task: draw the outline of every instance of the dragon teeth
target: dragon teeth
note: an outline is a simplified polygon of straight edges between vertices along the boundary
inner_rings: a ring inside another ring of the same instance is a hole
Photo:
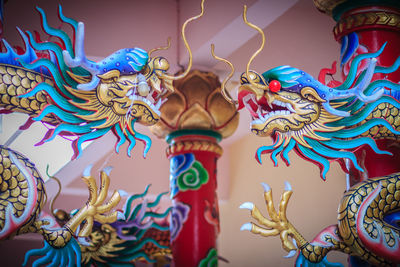
[[[159,110],[161,106],[162,102],[161,99],[159,99],[155,106],[156,109]]]
[[[275,99],[272,103],[275,105],[286,108],[290,111],[294,113],[295,113],[295,111],[290,103],[287,103],[276,100]]]
[[[261,124],[266,122],[269,118],[280,115],[290,115],[291,113],[290,111],[284,110],[276,110],[278,111],[273,111],[262,115],[258,113],[257,113],[259,116],[259,118],[252,121],[252,124]]]
[[[287,103],[287,106],[286,106],[288,109],[290,111],[294,113],[295,113],[295,111],[292,106],[291,104]]]

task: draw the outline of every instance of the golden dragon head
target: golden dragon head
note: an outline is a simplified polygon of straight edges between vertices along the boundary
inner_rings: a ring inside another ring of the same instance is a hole
[[[28,38],[24,33],[20,32],[27,48],[25,54],[21,56],[15,64],[49,77],[45,82],[41,82],[29,92],[18,97],[30,97],[41,92],[48,99],[49,105],[45,105],[34,120],[44,120],[50,116],[54,119],[49,131],[39,144],[53,139],[58,135],[64,135],[73,136],[74,159],[81,154],[81,146],[83,142],[99,138],[111,130],[117,135],[118,141],[116,145],[116,151],[127,140],[130,144],[128,151],[128,156],[138,139],[146,143],[145,156],[151,144],[150,138],[137,132],[134,128],[135,122],[148,126],[155,124],[160,118],[160,107],[165,99],[166,93],[173,90],[172,81],[185,77],[192,67],[192,53],[185,36],[186,27],[190,22],[199,18],[204,15],[204,0],[201,3],[201,11],[199,15],[190,18],[183,24],[181,34],[189,55],[189,62],[187,68],[182,74],[174,76],[167,74],[169,67],[168,60],[160,56],[151,57],[152,53],[170,47],[160,47],[147,52],[139,47],[120,49],[97,63],[87,58],[84,49],[84,41],[85,29],[84,24],[65,17],[59,8],[59,16],[62,21],[72,26],[76,38],[74,45],[66,33],[61,30],[52,29],[48,24],[43,10],[38,9],[42,16],[43,28],[49,35],[59,37],[64,45],[50,42],[44,43],[37,43],[32,34],[27,31]],[[14,54],[0,54],[0,63],[3,58]],[[54,80],[54,84],[47,81]],[[44,51],[39,53],[35,51]]]

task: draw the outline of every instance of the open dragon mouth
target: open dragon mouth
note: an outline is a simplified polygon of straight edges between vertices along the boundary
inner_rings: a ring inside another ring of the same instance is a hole
[[[252,125],[256,124],[260,124],[264,123],[270,119],[281,118],[286,116],[290,116],[291,114],[296,113],[294,107],[290,103],[277,100],[273,100],[270,102],[264,97],[257,101],[254,94],[249,93],[242,97],[243,104],[250,113],[252,117]]]
[[[239,93],[239,107],[246,107],[252,117],[251,128],[252,132],[260,136],[267,136],[272,135],[277,131],[281,132],[296,131],[302,129],[304,125],[314,122],[318,116],[318,109],[315,103],[313,103],[301,98],[298,94],[282,91],[278,93],[267,93],[257,100],[255,93],[244,90]]]
[[[133,89],[132,89],[128,92],[126,96],[132,101],[132,104],[138,104],[141,102],[148,107],[148,108],[159,116],[161,115],[160,109],[161,105],[167,101],[167,98],[163,97],[164,94],[166,90],[163,90],[161,94],[156,91],[150,87],[151,88],[149,92],[146,96],[142,96],[137,90]]]

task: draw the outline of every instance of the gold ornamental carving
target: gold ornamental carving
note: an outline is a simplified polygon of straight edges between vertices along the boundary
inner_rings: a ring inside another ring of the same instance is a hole
[[[223,150],[217,143],[204,140],[187,140],[183,141],[173,142],[166,150],[167,157],[174,154],[175,153],[181,153],[197,151],[204,151],[216,153],[218,156],[222,156]]]
[[[331,16],[332,14],[333,9],[340,4],[345,2],[348,0],[313,0],[314,4],[318,10],[322,12],[327,14],[327,15]]]
[[[334,28],[333,32],[337,40],[339,38],[349,30],[353,31],[364,27],[371,26],[387,27],[395,30],[400,30],[400,14],[390,13],[382,11],[377,12],[368,12],[364,13],[352,14],[344,18],[339,21]]]
[[[150,127],[153,134],[160,138],[165,138],[169,133],[181,130],[209,130],[217,132],[224,138],[232,135],[238,126],[239,118],[239,114],[235,106],[224,99],[220,89],[221,85],[217,76],[210,72],[204,72],[197,70],[192,70],[185,78],[175,81],[173,85],[175,90],[167,95],[167,101],[161,106],[160,110],[162,115],[158,123]]]

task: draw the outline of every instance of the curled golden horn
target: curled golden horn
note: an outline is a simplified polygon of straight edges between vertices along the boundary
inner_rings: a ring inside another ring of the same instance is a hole
[[[244,5],[243,18],[244,22],[249,26],[259,32],[262,38],[262,42],[260,47],[252,56],[247,64],[246,69],[246,76],[251,85],[252,85],[260,89],[261,89],[265,90],[269,88],[267,85],[263,85],[255,83],[250,77],[249,75],[249,71],[250,65],[251,63],[258,54],[263,50],[265,43],[265,36],[263,30],[257,26],[247,21],[247,7],[248,6]],[[267,84],[263,77],[257,73],[265,84]]]
[[[167,46],[164,46],[152,49],[148,52],[149,58],[150,58],[152,53],[157,52],[155,51],[165,50],[169,49],[171,45],[171,37],[168,37],[167,42]]]
[[[202,0],[201,3],[201,12],[199,15],[192,17],[185,21],[185,22],[182,27],[181,33],[183,41],[187,50],[189,54],[189,60],[187,68],[183,73],[177,76],[171,76],[166,74],[162,74],[161,78],[166,79],[173,80],[177,80],[182,78],[186,76],[189,72],[192,66],[192,53],[189,45],[186,38],[185,34],[185,30],[188,23],[197,19],[203,16],[204,12],[204,0]]]
[[[215,47],[214,44],[211,44],[211,52],[213,57],[218,60],[224,62],[230,66],[231,67],[231,71],[228,76],[224,79],[221,85],[221,92],[224,98],[229,102],[234,105],[238,103],[238,101],[233,99],[230,95],[228,91],[226,89],[226,84],[228,81],[233,75],[234,71],[234,67],[232,63],[225,59],[220,57],[216,56],[214,51]]]

